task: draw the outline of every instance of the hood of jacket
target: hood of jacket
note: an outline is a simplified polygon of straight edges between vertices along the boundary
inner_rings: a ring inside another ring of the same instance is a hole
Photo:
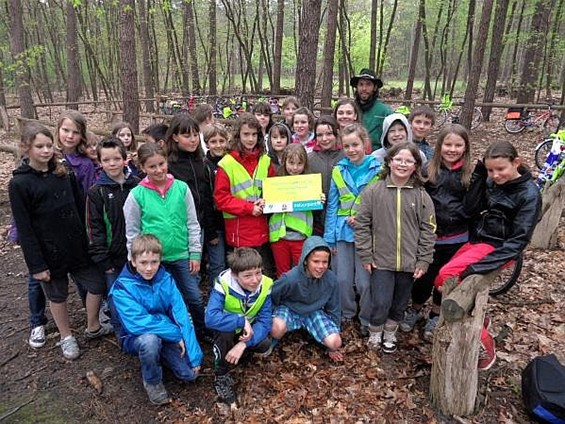
[[[300,258],[301,270],[306,276],[310,277],[307,272],[305,265],[305,262],[307,258],[315,249],[322,248],[327,251],[330,255],[331,260],[331,251],[329,246],[322,237],[316,236],[311,236],[305,240]],[[328,264],[328,270],[330,265]]]
[[[406,116],[400,113],[394,113],[385,117],[383,123],[383,130],[381,136],[381,145],[386,148],[391,147],[387,139],[387,135],[390,128],[396,121],[400,121],[406,129],[407,135],[407,142],[413,143],[413,137],[412,133],[411,126]]]

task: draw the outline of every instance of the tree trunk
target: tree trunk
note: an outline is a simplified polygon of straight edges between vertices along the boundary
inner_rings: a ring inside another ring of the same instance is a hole
[[[15,71],[16,79],[16,85],[18,89],[21,117],[36,119],[36,112],[33,103],[31,88],[30,70],[25,59],[25,50],[24,31],[22,11],[22,5],[20,0],[8,0],[8,7],[10,18],[10,38],[13,63],[18,64]]]
[[[464,102],[460,116],[460,123],[470,131],[472,119],[482,69],[490,24],[492,8],[494,0],[484,0],[479,27],[478,36],[475,45],[470,73],[464,98]]]
[[[201,91],[201,87],[199,79],[198,60],[196,46],[196,37],[194,27],[194,12],[193,1],[185,1],[184,6],[186,9],[186,23],[188,35],[188,48],[190,60],[190,64],[192,84],[192,92],[198,95]]]
[[[120,0],[119,22],[120,44],[120,75],[122,88],[123,108],[123,119],[130,124],[134,133],[139,134],[139,101],[135,41],[135,35],[133,23],[134,21],[134,0]]]
[[[393,6],[385,38],[382,44],[382,49],[378,49],[381,51],[380,57],[378,58],[379,62],[377,69],[377,75],[382,75],[384,72],[384,66],[386,61],[388,48],[391,34],[396,14],[398,4],[398,0],[394,0]]]
[[[81,84],[77,28],[77,21],[76,12],[72,1],[67,1],[66,11],[67,13],[67,70],[68,78],[67,76],[68,85],[66,98],[68,102],[78,102],[81,95]],[[78,105],[69,105],[70,109],[78,109]]]
[[[456,279],[449,279],[444,286],[441,316],[434,333],[434,338],[432,356],[432,368],[430,382],[430,394],[432,405],[446,415],[468,416],[473,414],[478,390],[478,373],[477,366],[479,355],[479,342],[488,300],[489,285],[497,275],[498,271],[485,275],[472,275],[468,277],[459,285],[453,288],[457,284]]]
[[[547,35],[550,7],[550,0],[538,0],[532,19],[523,62],[519,88],[518,91],[517,103],[531,103],[534,99],[535,89],[540,69],[539,65],[545,42]]]
[[[328,0],[326,34],[324,49],[323,69],[321,97],[321,107],[331,107],[333,83],[334,56],[335,52],[336,33],[337,27],[338,0]]]
[[[494,20],[491,38],[491,48],[490,55],[488,59],[489,63],[487,74],[487,80],[485,88],[485,92],[483,98],[483,103],[491,103],[494,98],[500,66],[502,54],[505,47],[505,38],[504,36],[506,24],[506,17],[509,5],[509,0],[497,0],[497,4],[495,12],[496,19]],[[483,119],[489,122],[492,107],[483,105],[482,110]]]
[[[217,45],[216,22],[216,0],[210,0],[209,3],[209,68],[208,72],[209,94],[214,97],[217,93]]]
[[[565,179],[561,178],[555,183],[544,190],[542,197],[542,203],[541,218],[534,230],[530,244],[532,248],[549,249],[557,248],[557,236],[560,219],[565,208]]]
[[[376,43],[377,45],[377,22],[378,0],[371,0],[371,10],[370,37],[369,60],[369,67],[371,70],[375,70],[376,60],[375,56],[377,48]]]
[[[282,47],[284,27],[284,0],[277,0],[277,13],[276,26],[274,40],[274,54],[273,73],[272,90],[273,94],[280,94],[281,80],[282,58]]]
[[[145,0],[138,0],[139,20],[139,35],[142,51],[142,64],[144,87],[145,98],[149,99],[153,99],[155,96],[152,71],[151,66],[151,59],[149,47],[150,46],[146,4]],[[145,109],[149,114],[154,112],[154,100],[147,100],[145,103]]]
[[[317,53],[319,34],[319,27],[322,0],[306,0],[302,5],[299,24],[299,48],[295,80],[295,93],[302,106],[312,109],[314,101],[316,77],[316,71]]]
[[[5,107],[7,104],[6,99],[4,81],[3,68],[4,67],[0,66],[0,107]],[[1,49],[0,52],[0,63],[4,63],[3,53]]]
[[[410,100],[412,97],[412,93],[416,71],[416,68],[418,60],[419,51],[422,29],[422,23],[421,16],[418,17],[414,31],[414,40],[411,51],[410,56],[410,60],[409,69],[406,88],[404,96],[404,100]],[[424,0],[419,0],[421,9]]]
[[[551,38],[550,43],[548,48],[548,52],[545,91],[546,89],[546,97],[548,100],[552,98],[552,88],[553,74],[554,68],[557,63],[556,55],[558,54],[556,46],[559,35],[559,27],[561,16],[564,6],[564,0],[559,0],[557,6],[553,15],[553,23],[551,33]]]

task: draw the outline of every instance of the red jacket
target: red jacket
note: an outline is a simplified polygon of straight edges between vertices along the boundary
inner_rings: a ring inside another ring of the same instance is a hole
[[[258,247],[269,241],[269,233],[267,216],[263,215],[257,216],[252,215],[254,203],[233,196],[230,189],[231,183],[228,176],[223,169],[219,166],[216,176],[214,192],[214,199],[216,203],[217,209],[236,216],[234,219],[224,219],[225,227],[225,238],[228,245],[235,247]],[[246,170],[252,176],[258,164],[260,153],[258,149],[251,153],[241,154],[234,149],[230,153]],[[271,163],[269,170],[268,177],[275,176],[275,170]]]

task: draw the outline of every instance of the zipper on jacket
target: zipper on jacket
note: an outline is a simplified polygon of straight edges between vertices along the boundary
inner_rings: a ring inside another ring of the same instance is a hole
[[[401,235],[402,231],[401,224],[401,188],[397,186],[397,212],[396,216],[397,224],[397,245],[396,249],[397,263],[397,271],[401,271],[402,264],[401,257]]]

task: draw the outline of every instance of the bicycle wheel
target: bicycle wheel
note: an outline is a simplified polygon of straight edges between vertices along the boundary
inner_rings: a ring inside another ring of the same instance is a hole
[[[553,143],[553,139],[547,139],[538,145],[535,151],[535,161],[537,168],[541,170],[545,163],[546,158],[551,150]]]
[[[513,134],[519,133],[525,130],[525,126],[522,120],[518,119],[515,119],[509,120],[508,119],[504,121],[504,127],[507,132]]]
[[[547,135],[554,133],[561,127],[561,122],[559,116],[555,114],[551,114],[543,123],[544,133]]]
[[[448,112],[445,110],[438,110],[436,116],[435,122],[435,126],[438,128],[442,127],[448,120]]]
[[[523,258],[521,254],[515,260],[510,262],[503,266],[503,268],[500,273],[493,282],[489,290],[489,295],[494,296],[500,295],[505,293],[511,289],[515,285],[520,275],[523,265]]]
[[[480,108],[476,107],[473,110],[473,114],[471,124],[471,129],[475,129],[479,127],[481,125],[483,118],[482,112],[481,112]]]

